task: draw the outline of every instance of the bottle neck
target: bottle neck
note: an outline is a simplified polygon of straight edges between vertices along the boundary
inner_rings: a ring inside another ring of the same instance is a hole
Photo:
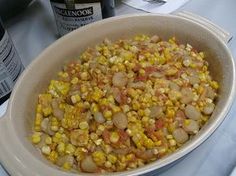
[[[5,33],[5,29],[3,27],[1,20],[0,21],[0,40],[1,40]]]
[[[72,0],[74,1],[70,0],[50,0],[51,2],[64,3],[68,2],[68,1],[76,3],[89,3],[100,2],[103,0]]]

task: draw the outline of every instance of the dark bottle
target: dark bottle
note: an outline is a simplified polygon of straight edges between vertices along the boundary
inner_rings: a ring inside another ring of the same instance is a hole
[[[9,97],[13,87],[18,77],[24,68],[20,59],[12,42],[7,32],[4,28],[0,19],[0,104],[1,104],[6,101]]]
[[[56,21],[57,26],[59,35],[61,36],[66,34],[80,27],[93,22],[106,18],[111,17],[115,15],[115,9],[114,0],[50,0]]]

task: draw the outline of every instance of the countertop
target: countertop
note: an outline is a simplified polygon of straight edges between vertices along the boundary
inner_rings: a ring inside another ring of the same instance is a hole
[[[234,100],[233,105],[227,117],[223,123],[209,139],[188,155],[181,161],[169,169],[158,175],[163,176],[226,176],[230,174],[236,164],[236,127],[235,129],[236,120],[235,116],[236,112],[236,104]],[[57,39],[55,22],[49,2],[45,0],[36,0],[28,8],[16,17],[12,19],[5,24],[25,67],[43,50]],[[181,8],[178,10],[183,10],[192,12],[202,16],[210,20],[232,34],[233,38],[228,45],[234,57],[236,56],[236,13],[235,9],[236,5],[236,0],[191,0]],[[136,13],[146,13],[127,6],[116,0],[116,15]],[[3,176],[8,175],[0,168],[0,175]],[[4,108],[5,107],[1,106],[0,115]]]

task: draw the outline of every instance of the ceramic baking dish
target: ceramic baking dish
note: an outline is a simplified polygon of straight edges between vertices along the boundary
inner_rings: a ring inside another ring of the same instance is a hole
[[[212,77],[220,83],[220,89],[216,107],[214,113],[209,121],[192,140],[188,142],[180,149],[170,155],[152,163],[136,169],[123,172],[112,173],[113,176],[122,175],[139,175],[153,171],[158,171],[169,166],[196,148],[212,134],[225,118],[231,106],[235,93],[235,67],[233,58],[226,44],[230,38],[228,34],[208,21],[195,15],[187,13],[179,13],[170,15],[148,14],[121,16],[108,19],[85,26],[65,36],[58,40],[39,55],[26,69],[18,80],[10,99],[7,111],[4,117],[0,119],[0,161],[12,176],[61,176],[88,175],[84,173],[72,174],[60,170],[55,166],[46,161],[30,142],[28,137],[31,132],[32,125],[34,118],[35,106],[37,99],[37,95],[44,90],[45,90],[50,80],[54,77],[66,60],[80,54],[86,48],[101,42],[104,38],[108,38],[112,40],[129,37],[142,33],[151,35],[156,34],[160,36],[164,39],[174,36],[182,43],[189,43],[195,48],[199,50],[205,51],[207,59],[210,65],[209,69]]]

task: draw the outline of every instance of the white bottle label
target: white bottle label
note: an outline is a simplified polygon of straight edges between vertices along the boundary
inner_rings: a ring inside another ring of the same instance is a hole
[[[0,98],[1,98],[11,92],[12,89],[17,78],[23,69],[23,66],[19,57],[7,32],[5,30],[5,33],[3,37],[0,41]]]
[[[85,25],[102,19],[102,13],[101,6],[100,2],[96,3],[74,4],[74,9],[67,9],[65,4],[61,3],[51,2],[52,7],[55,17],[58,30],[58,31],[61,36],[66,34],[80,27]]]

